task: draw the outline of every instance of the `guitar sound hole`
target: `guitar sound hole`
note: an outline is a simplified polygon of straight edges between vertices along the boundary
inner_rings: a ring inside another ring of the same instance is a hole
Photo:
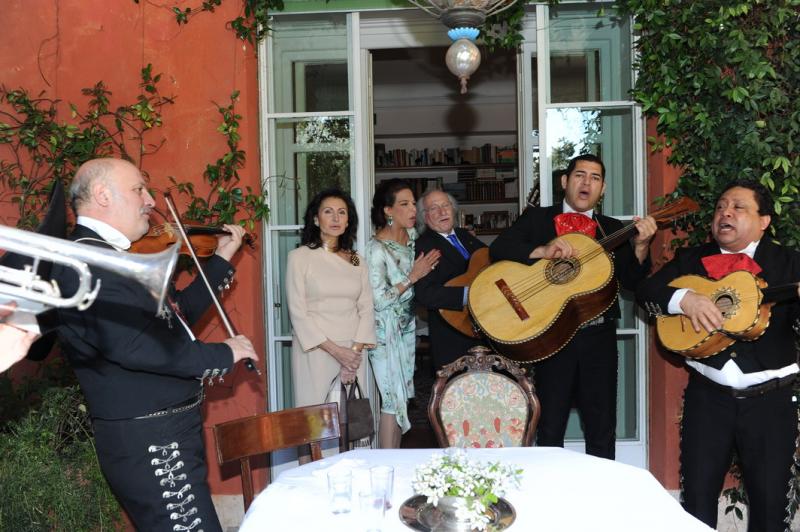
[[[545,272],[548,281],[552,284],[565,284],[571,281],[577,276],[580,271],[580,263],[574,258],[568,259],[556,259],[551,261],[546,267]]]
[[[715,304],[719,309],[722,313],[724,319],[728,319],[734,315],[737,308],[737,302],[735,298],[730,294],[723,294],[716,298]]]

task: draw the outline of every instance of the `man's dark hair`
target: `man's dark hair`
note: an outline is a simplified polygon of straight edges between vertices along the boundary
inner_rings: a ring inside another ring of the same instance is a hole
[[[597,156],[593,154],[588,153],[579,155],[570,160],[569,164],[564,174],[568,176],[574,171],[576,166],[579,161],[585,161],[599,164],[601,168],[601,176],[604,181],[606,171],[605,166],[602,160]]]
[[[413,190],[407,181],[397,178],[394,178],[381,182],[377,185],[373,199],[371,211],[371,220],[377,231],[387,225],[387,220],[384,212],[384,208],[394,206],[397,193],[406,189],[411,190],[413,195]]]
[[[739,179],[728,183],[720,193],[718,199],[726,192],[731,189],[736,187],[745,188],[753,191],[758,207],[758,214],[762,216],[774,216],[774,206],[771,194],[765,186],[756,180],[750,179]]]
[[[314,196],[307,206],[304,217],[304,225],[301,237],[301,244],[313,249],[317,248],[321,246],[321,232],[319,226],[314,223],[314,217],[318,215],[322,202],[329,198],[337,198],[343,200],[346,205],[348,213],[348,224],[343,233],[339,238],[339,248],[343,250],[352,251],[355,242],[358,225],[358,217],[354,203],[350,195],[337,188],[330,188],[321,191]]]

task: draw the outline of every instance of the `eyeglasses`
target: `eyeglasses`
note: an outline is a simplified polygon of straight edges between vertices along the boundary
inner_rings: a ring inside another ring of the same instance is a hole
[[[447,202],[442,204],[432,204],[426,207],[425,210],[427,212],[435,212],[446,211],[452,208],[452,203]]]

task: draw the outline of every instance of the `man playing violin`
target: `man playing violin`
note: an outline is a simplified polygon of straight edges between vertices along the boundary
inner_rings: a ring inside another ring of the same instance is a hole
[[[170,298],[174,311],[168,317],[157,317],[154,301],[144,288],[108,270],[92,267],[92,277],[101,280],[101,289],[93,305],[86,310],[62,309],[57,311],[58,332],[66,356],[77,375],[92,418],[99,464],[110,486],[138,530],[221,530],[208,488],[201,411],[204,381],[223,377],[239,359],[258,359],[250,341],[242,335],[215,344],[197,340],[190,329],[212,302],[211,296],[199,279]],[[155,204],[137,167],[120,159],[94,159],[83,164],[76,173],[69,192],[78,223],[70,239],[124,252],[149,229],[149,214]],[[233,277],[232,257],[241,245],[243,228],[229,224],[227,234],[219,237],[216,253],[203,267],[212,285],[228,289]],[[53,275],[65,293],[73,293],[77,280],[73,271],[56,265]]]
[[[619,303],[615,300],[605,313],[582,326],[568,343],[552,356],[539,361],[533,366],[536,391],[541,403],[541,416],[537,427],[536,444],[542,446],[564,446],[564,439],[571,406],[576,403],[583,424],[587,454],[610,459],[615,458],[617,377],[618,368],[616,330],[616,319],[620,317]],[[605,167],[599,158],[589,153],[573,158],[560,180],[565,196],[561,205],[527,208],[512,226],[499,235],[490,247],[492,261],[511,260],[530,265],[540,259],[581,258],[567,240],[558,238],[562,234],[578,231],[597,239],[612,234],[623,227],[622,222],[595,212],[606,187]],[[645,218],[633,218],[638,234],[629,242],[613,251],[614,274],[623,287],[633,290],[650,270],[649,244],[656,230],[655,220],[649,216]]]
[[[680,450],[683,503],[686,510],[712,527],[716,527],[720,492],[735,448],[749,502],[748,531],[782,531],[787,528],[787,496],[798,432],[798,410],[793,388],[798,372],[796,327],[800,318],[800,300],[794,297],[772,306],[768,329],[754,341],[737,341],[714,356],[688,361],[689,379],[684,396]],[[772,199],[764,186],[754,181],[740,180],[727,185],[717,201],[711,225],[712,241],[696,247],[678,249],[674,258],[640,286],[637,296],[639,303],[653,315],[684,314],[695,331],[716,331],[723,326],[723,314],[709,297],[686,289],[678,289],[668,286],[675,278],[689,274],[721,278],[733,271],[744,269],[763,279],[771,288],[800,281],[800,253],[774,243],[765,235],[774,213]]]

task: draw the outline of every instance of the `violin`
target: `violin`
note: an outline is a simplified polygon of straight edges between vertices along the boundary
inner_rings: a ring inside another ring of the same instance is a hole
[[[178,240],[180,233],[175,223],[166,223],[150,227],[149,231],[140,239],[132,243],[130,250],[133,253],[156,253],[166,249]],[[229,233],[222,227],[184,225],[189,239],[198,257],[207,258],[215,253],[218,242],[216,235]],[[252,249],[255,247],[254,236],[248,233],[244,235],[243,242]],[[185,242],[180,250],[180,254],[190,255]]]

